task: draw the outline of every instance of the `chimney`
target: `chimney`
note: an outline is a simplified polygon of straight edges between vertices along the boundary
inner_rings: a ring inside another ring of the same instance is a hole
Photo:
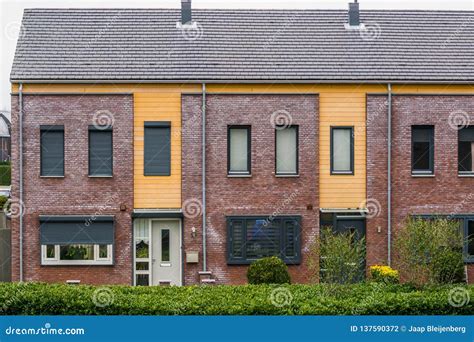
[[[191,0],[181,0],[181,23],[182,25],[191,24],[192,20],[192,13],[191,4]]]
[[[357,0],[354,0],[354,3],[349,3],[349,10],[348,14],[349,18],[348,17],[349,26],[358,26],[360,25],[359,8],[359,2],[358,4]]]

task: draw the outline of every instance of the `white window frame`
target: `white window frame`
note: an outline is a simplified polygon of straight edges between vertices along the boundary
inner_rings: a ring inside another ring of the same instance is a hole
[[[94,244],[94,260],[60,260],[60,245],[55,245],[55,254],[54,258],[47,258],[47,245],[41,245],[41,253],[42,257],[41,264],[44,265],[113,265],[113,245],[108,243],[107,248],[108,254],[107,258],[99,258],[99,244]]]

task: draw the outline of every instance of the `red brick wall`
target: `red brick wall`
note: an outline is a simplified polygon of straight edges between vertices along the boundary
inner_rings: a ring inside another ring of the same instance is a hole
[[[227,235],[225,217],[232,215],[270,215],[275,211],[282,215],[302,215],[302,251],[303,256],[301,265],[289,267],[294,282],[308,282],[308,278],[306,249],[319,228],[318,177],[318,97],[314,95],[276,95],[208,95],[206,103],[207,113],[207,176],[207,230],[208,268],[220,283],[230,283],[237,284],[246,283],[246,266],[227,265],[226,248]],[[186,201],[194,198],[201,200],[200,161],[201,100],[200,96],[184,95],[183,100],[183,205],[186,214]],[[274,126],[271,121],[272,112],[286,110],[291,116],[293,125],[299,125],[299,178],[278,178],[274,176],[275,160]],[[252,125],[252,178],[227,178],[227,125]],[[187,217],[184,221],[185,250],[201,250],[201,219]],[[187,284],[197,282],[196,268],[203,265],[187,266],[185,278]],[[192,238],[189,231],[194,225],[199,233],[198,238]],[[312,205],[314,209],[308,210],[306,205]],[[289,204],[285,205],[284,200],[290,198]]]
[[[454,118],[468,118],[468,122],[474,125],[474,96],[439,95],[435,96],[393,96],[392,134],[392,228],[394,235],[401,228],[406,217],[411,214],[474,214],[473,188],[474,178],[458,177],[458,146],[458,134]],[[386,231],[386,197],[382,194],[386,193],[386,168],[381,167],[386,164],[385,156],[387,152],[386,135],[386,121],[387,115],[386,96],[368,96],[367,106],[368,110],[368,119],[373,117],[378,118],[368,123],[368,152],[367,157],[368,197],[376,198],[381,204],[382,211],[380,216],[368,221],[368,230],[374,230],[377,225],[382,226],[382,231]],[[434,158],[435,176],[419,178],[411,176],[411,125],[435,125],[435,154]],[[474,283],[474,265],[469,265],[470,281]],[[376,250],[372,253],[379,254],[384,251],[376,242]],[[378,261],[376,257],[371,256],[370,262]]]
[[[24,97],[24,217],[24,281],[62,282],[72,279],[91,284],[132,284],[132,237],[131,214],[133,207],[133,97],[128,95],[46,96],[25,96]],[[114,266],[40,266],[39,215],[95,215],[115,215],[115,245]],[[113,118],[114,169],[112,178],[88,178],[88,126],[94,123],[93,119],[98,111],[109,111]],[[40,125],[65,125],[65,178],[40,178]],[[19,199],[18,110],[18,96],[13,96],[12,101],[12,177],[13,199]],[[12,269],[14,282],[19,279],[19,218],[12,218]],[[126,205],[126,211],[120,211],[120,205]]]

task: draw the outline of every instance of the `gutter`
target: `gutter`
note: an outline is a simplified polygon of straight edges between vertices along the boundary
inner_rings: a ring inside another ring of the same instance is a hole
[[[23,92],[23,85],[21,82],[19,85],[19,198],[20,206],[19,229],[19,247],[20,251],[19,258],[19,281],[23,283],[23,219],[23,170]]]
[[[9,79],[12,84],[20,83],[43,84],[126,84],[147,83],[186,84],[363,84],[395,84],[399,85],[410,84],[430,84],[434,85],[443,84],[449,85],[453,84],[466,85],[470,85],[474,84],[474,80],[453,81],[447,80],[402,80],[396,81],[384,79],[378,80],[370,80],[358,79],[346,80],[342,79],[324,80],[312,80],[308,79],[286,80],[258,79],[252,80],[230,80],[226,79],[204,80],[194,79],[196,80],[184,79],[183,80],[177,79],[173,80],[167,79],[149,79],[145,80],[139,79],[125,79],[121,80],[105,79],[76,80],[72,79],[60,80],[43,80],[37,79],[29,80]]]
[[[206,220],[206,83],[202,83],[202,243],[203,265],[203,272],[207,272],[207,254],[206,237],[207,233]]]
[[[387,137],[388,143],[387,166],[387,248],[387,262],[388,266],[391,266],[391,258],[392,260],[391,251],[391,191],[392,193],[391,184],[391,163],[392,131],[392,87],[390,83],[387,84],[388,92],[388,114]]]

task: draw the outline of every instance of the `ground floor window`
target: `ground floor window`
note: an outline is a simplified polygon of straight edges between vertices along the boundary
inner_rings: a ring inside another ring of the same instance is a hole
[[[287,263],[292,264],[298,264],[301,260],[300,242],[301,224],[301,217],[295,217],[281,216],[277,217],[268,216],[266,217],[227,217],[227,224],[228,264],[248,264],[255,260],[265,257],[272,256],[277,256]]]
[[[43,264],[108,264],[112,264],[112,255],[113,245],[109,244],[80,244],[58,245],[50,245],[42,245]]]
[[[113,216],[40,216],[41,261],[43,265],[113,265],[114,232],[114,221]]]
[[[134,239],[135,261],[135,285],[142,286],[149,286],[151,283],[151,253],[150,249],[151,233],[149,220],[143,219],[136,219],[134,222]]]

